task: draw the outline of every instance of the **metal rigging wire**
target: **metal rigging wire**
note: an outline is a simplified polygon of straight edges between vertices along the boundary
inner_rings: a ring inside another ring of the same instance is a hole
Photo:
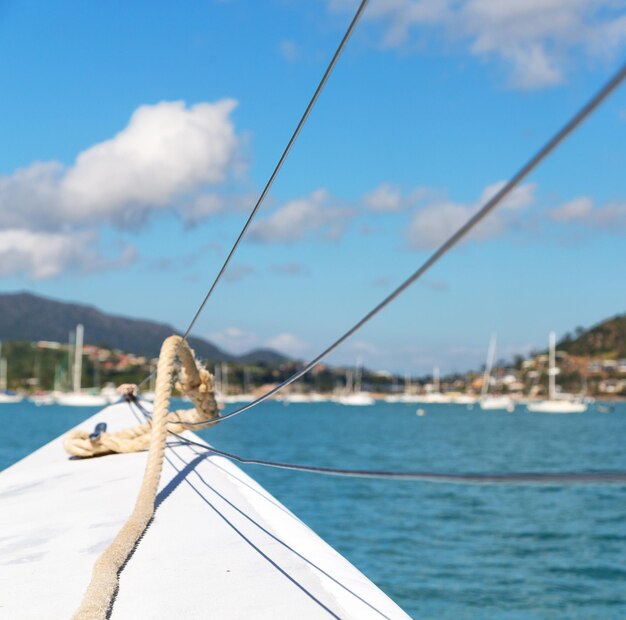
[[[206,305],[213,292],[227,268],[231,260],[268,193],[303,127],[328,80],[337,62],[368,3],[368,0],[361,0],[358,8],[315,91],[290,139],[252,210],[218,273],[182,337],[186,340]],[[140,383],[141,387],[154,375],[155,369]]]
[[[626,470],[616,470],[580,472],[546,472],[470,473],[414,471],[366,470],[328,467],[298,464],[242,457],[190,439],[181,435],[169,432],[177,443],[168,443],[167,447],[171,448],[176,445],[201,448],[207,457],[213,454],[244,464],[261,466],[278,469],[343,477],[454,484],[475,485],[563,485],[626,484]],[[137,420],[142,421],[135,411],[135,407],[147,421],[151,419],[150,412],[143,407],[139,401],[131,399],[128,403],[132,413]]]
[[[264,394],[247,404],[219,418],[216,422],[231,418],[263,402],[279,391],[297,380],[309,371],[323,359],[368,322],[416,281],[436,263],[506,198],[516,186],[567,138],[626,78],[626,64],[624,64],[615,73],[567,122],[564,126],[555,133],[511,178],[495,195],[491,198],[463,225],[450,237],[410,276],[361,319],[304,367]]]

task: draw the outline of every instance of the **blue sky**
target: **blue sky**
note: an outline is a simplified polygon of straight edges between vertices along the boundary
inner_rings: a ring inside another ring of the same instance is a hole
[[[352,0],[296,0],[103,3],[59,2],[53,4],[0,2],[0,263],[1,290],[27,290],[57,298],[94,304],[106,311],[167,322],[182,330],[188,324],[295,126],[356,6]],[[623,61],[626,48],[626,3],[619,1],[373,0],[229,271],[194,330],[232,352],[267,345],[304,359],[315,355],[400,282],[608,78]],[[551,328],[561,334],[625,311],[624,275],[626,219],[626,91],[622,88],[468,240],[333,356],[334,363],[352,363],[360,356],[368,367],[422,373],[438,364],[444,373],[479,365],[484,358],[490,334],[497,331],[501,356],[544,346]]]

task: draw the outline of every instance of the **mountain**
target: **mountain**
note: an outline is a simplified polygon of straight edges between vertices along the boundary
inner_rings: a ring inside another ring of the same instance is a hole
[[[558,344],[558,348],[567,352],[572,355],[618,359],[626,358],[626,313],[606,320],[587,330],[578,327],[574,336],[568,335]]]
[[[107,314],[91,306],[63,302],[37,296],[27,292],[0,294],[0,341],[34,341],[43,340],[67,342],[69,332],[75,329],[77,323],[83,323],[85,330],[85,342],[89,344],[100,344],[127,352],[154,357],[158,356],[163,340],[177,331],[169,325],[146,320],[135,319]],[[288,360],[285,356],[272,350],[262,349],[252,351],[242,356],[237,356],[224,351],[206,340],[190,336],[189,342],[199,358],[216,361],[247,363],[266,363],[278,365]]]

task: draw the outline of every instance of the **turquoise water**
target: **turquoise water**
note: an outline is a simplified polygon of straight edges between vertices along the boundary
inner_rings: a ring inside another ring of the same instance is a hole
[[[390,595],[414,618],[577,619],[626,618],[626,487],[605,485],[570,487],[480,486],[346,479],[249,467],[245,469]],[[244,456],[342,467],[469,472],[626,469],[626,404],[617,404],[614,412],[562,415],[486,412],[449,405],[426,405],[427,416],[415,416],[415,406],[380,404],[373,407],[351,408],[333,404],[289,405],[268,403],[201,434],[218,447]],[[4,405],[0,410],[0,468],[6,467],[95,411],[21,405]]]

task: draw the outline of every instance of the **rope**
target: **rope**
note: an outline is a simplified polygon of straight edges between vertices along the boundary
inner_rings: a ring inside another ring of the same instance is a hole
[[[595,110],[626,78],[626,64],[623,64],[615,73],[569,120],[562,128],[558,131],[519,169],[503,187],[491,198],[464,224],[453,234],[408,278],[348,330],[305,366],[269,391],[247,404],[221,417],[220,420],[229,419],[263,402],[304,375],[366,324],[420,278],[459,242],[509,195],[514,189],[584,121],[592,114]]]
[[[230,262],[267,195],[286,159],[318,99],[356,26],[367,5],[368,0],[361,1],[350,23],[325,72],[307,106],[299,122],[273,171],[223,264],[208,291],[183,335],[183,339],[186,340],[227,268]],[[139,384],[140,388],[153,376],[154,370]]]
[[[115,433],[102,433],[91,438],[83,431],[71,432],[64,443],[68,452],[76,456],[92,456],[116,452],[129,452],[149,447],[146,469],[133,512],[108,548],[103,552],[94,565],[91,581],[84,595],[80,606],[73,616],[73,620],[100,620],[106,618],[119,585],[119,573],[151,520],[154,512],[154,502],[160,479],[167,437],[166,418],[170,415],[176,418],[173,430],[180,433],[190,421],[197,423],[217,418],[219,414],[213,391],[212,377],[205,369],[198,369],[191,348],[178,336],[171,336],[165,340],[162,346],[157,369],[156,389],[152,420],[136,427]],[[168,414],[176,356],[182,361],[184,369],[177,387],[190,396],[195,406],[195,410],[183,410]]]

